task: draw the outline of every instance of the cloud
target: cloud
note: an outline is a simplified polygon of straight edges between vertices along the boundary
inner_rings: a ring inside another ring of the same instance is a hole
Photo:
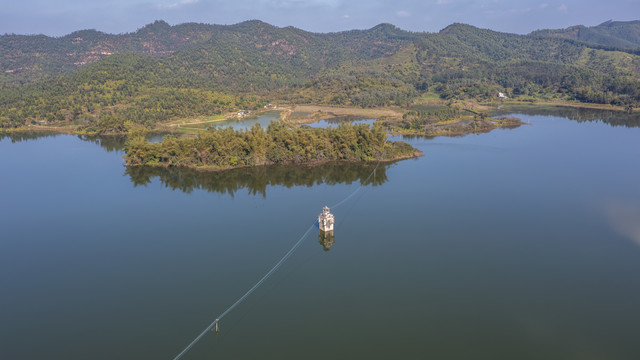
[[[533,10],[530,8],[513,8],[511,9],[501,9],[497,10],[493,9],[489,10],[485,10],[482,12],[486,15],[496,17],[510,17],[530,12]]]
[[[567,6],[564,4],[562,4],[556,9],[560,12],[566,12],[567,10]]]
[[[438,5],[444,5],[449,4],[453,2],[453,0],[437,0],[436,3]]]
[[[396,16],[401,17],[410,17],[411,15],[411,13],[407,11],[403,10],[401,10],[396,12]]]
[[[157,8],[162,10],[179,8],[184,6],[198,3],[199,0],[179,0],[179,1],[169,4],[161,4],[157,5]]]
[[[280,1],[266,0],[268,1],[263,0],[262,3],[266,3],[268,7],[279,9],[303,8],[312,7],[317,7],[319,6],[324,7],[335,8],[341,5],[341,0],[278,0]]]
[[[544,9],[548,7],[550,5],[547,3],[541,3],[539,6],[540,9]]]

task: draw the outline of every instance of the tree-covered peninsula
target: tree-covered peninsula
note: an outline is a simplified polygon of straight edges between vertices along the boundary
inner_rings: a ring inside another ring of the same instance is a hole
[[[170,135],[165,136],[164,141],[157,143],[148,142],[142,135],[131,135],[125,148],[127,166],[146,166],[181,167],[212,170],[248,166],[279,164],[313,164],[331,161],[347,161],[360,162],[397,160],[423,155],[419,151],[404,142],[388,141],[385,130],[379,126],[343,124],[325,129],[304,127],[291,128],[280,122],[273,122],[265,129],[256,124],[248,131],[240,131],[229,128],[223,129],[209,129],[195,137],[176,138]]]

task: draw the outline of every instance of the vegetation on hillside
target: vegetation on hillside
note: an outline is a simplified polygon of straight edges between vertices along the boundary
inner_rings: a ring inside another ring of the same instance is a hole
[[[418,61],[421,65],[422,73],[431,73],[431,84],[442,98],[462,99],[466,98],[485,99],[494,98],[499,90],[511,97],[551,98],[555,97],[592,103],[619,105],[640,104],[640,84],[638,77],[640,70],[640,57],[630,53],[597,49],[565,40],[506,34],[455,23],[438,34],[430,34],[416,41]]]
[[[588,44],[605,46],[611,48],[635,49],[640,50],[640,21],[612,21],[610,20],[596,26],[590,27],[586,27],[582,25],[573,26],[565,29],[550,29],[534,31],[531,35],[536,36],[540,36],[561,38],[584,42]]]
[[[241,109],[257,109],[275,101],[293,104],[318,104],[367,107],[392,106],[408,107],[419,97],[435,95],[448,102],[470,99],[481,102],[496,102],[498,91],[518,100],[556,99],[631,107],[640,106],[640,56],[633,51],[607,48],[555,37],[507,34],[456,23],[437,33],[411,33],[385,23],[371,29],[325,34],[311,33],[291,27],[278,28],[259,21],[249,21],[231,26],[192,24],[170,26],[162,21],[151,24],[132,34],[110,35],[92,31],[82,31],[60,38],[8,35],[0,36],[0,88],[0,129],[15,128],[31,124],[68,125],[89,133],[123,133],[128,121],[151,128],[159,122],[175,119],[217,115]],[[73,54],[84,57],[81,62]]]

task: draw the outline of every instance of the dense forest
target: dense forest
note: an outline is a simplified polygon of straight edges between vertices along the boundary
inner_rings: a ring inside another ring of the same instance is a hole
[[[176,138],[171,135],[165,136],[164,141],[157,143],[148,142],[143,136],[130,135],[126,147],[126,162],[128,166],[143,166],[180,167],[203,169],[222,169],[246,166],[281,164],[297,164],[320,163],[330,161],[354,161],[361,162],[387,160],[393,160],[418,156],[418,151],[406,143],[387,141],[386,131],[379,126],[343,124],[325,129],[317,128],[303,128],[293,129],[280,122],[272,122],[266,130],[256,124],[248,131],[238,131],[231,128],[219,129],[211,128],[195,137]]]
[[[637,51],[606,43],[533,33],[529,35],[507,34],[456,23],[436,33],[407,32],[389,24],[382,24],[370,29],[323,34],[313,33],[291,27],[280,28],[258,21],[249,21],[234,25],[185,24],[173,26],[159,20],[131,34],[111,35],[91,30],[79,31],[63,37],[0,35],[0,130],[21,127],[31,124],[72,125],[84,133],[123,133],[128,121],[151,128],[162,121],[220,114],[241,109],[258,109],[271,102],[295,104],[324,104],[365,107],[394,106],[406,107],[422,96],[436,96],[446,101],[466,100],[495,101],[498,91],[518,100],[555,99],[635,107],[640,104],[640,56]],[[636,26],[636,22],[622,23],[608,24],[611,33]]]

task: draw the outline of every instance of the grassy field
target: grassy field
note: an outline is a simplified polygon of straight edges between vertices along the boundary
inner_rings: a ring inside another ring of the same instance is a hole
[[[341,116],[353,116],[372,119],[378,119],[382,117],[401,118],[404,110],[400,108],[371,108],[349,107],[339,107],[319,105],[296,105],[284,111],[281,117],[282,120],[300,123],[311,122],[318,120],[320,118],[331,118]]]

